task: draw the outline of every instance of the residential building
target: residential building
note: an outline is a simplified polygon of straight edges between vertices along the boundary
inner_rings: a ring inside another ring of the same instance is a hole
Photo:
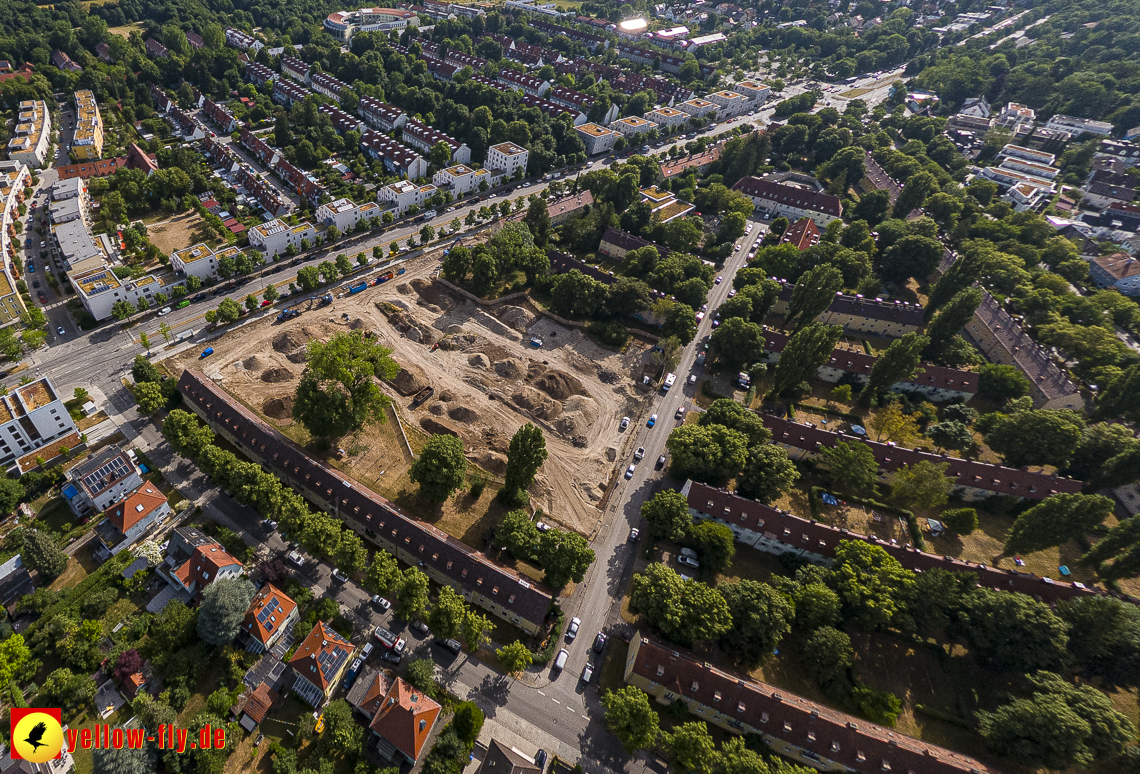
[[[591,192],[586,190],[576,195],[567,196],[548,205],[548,213],[551,219],[552,226],[556,226],[583,214],[587,208],[593,205],[594,200]]]
[[[247,648],[256,653],[268,652],[294,624],[298,617],[298,607],[295,601],[270,582],[259,590],[251,602],[241,626],[241,635],[247,642]]]
[[[601,240],[598,250],[600,254],[623,261],[630,251],[651,245],[657,248],[659,255],[663,258],[669,254],[669,249],[665,246],[613,227],[607,227]]]
[[[367,130],[361,138],[362,149],[372,158],[382,160],[386,169],[391,173],[410,179],[417,179],[426,176],[428,171],[428,163],[424,157],[404,145],[381,133]]]
[[[710,165],[721,157],[722,149],[721,144],[701,153],[682,158],[667,161],[660,166],[663,177],[667,179],[687,172],[692,168],[698,173],[706,171]]]
[[[25,310],[20,294],[15,290],[15,280],[19,278],[21,270],[19,256],[13,240],[18,237],[14,224],[19,217],[19,206],[25,200],[24,190],[29,185],[31,175],[28,167],[19,160],[0,160],[0,327],[16,321]]]
[[[509,178],[525,175],[529,156],[528,150],[511,142],[504,142],[492,146],[488,149],[484,165],[488,169],[502,171]]]
[[[79,65],[65,52],[56,48],[51,54],[49,60],[51,64],[62,70],[74,72],[82,72],[83,68]]]
[[[729,39],[723,32],[714,32],[705,35],[693,37],[689,39],[681,39],[674,42],[674,47],[687,51],[694,51],[707,46],[722,44]]]
[[[239,133],[239,143],[263,166],[271,168],[275,166],[280,158],[279,153],[244,124]]]
[[[789,226],[780,240],[780,244],[791,244],[801,251],[818,244],[821,234],[812,219],[806,217],[798,220]]]
[[[541,767],[537,766],[532,758],[527,756],[515,748],[507,746],[503,743],[495,739],[491,739],[481,764],[475,774],[542,774]]]
[[[503,182],[505,176],[501,171],[484,169],[475,170],[465,165],[454,165],[436,173],[433,178],[433,183],[440,188],[449,188],[453,195],[457,198],[479,189],[480,183],[486,183],[487,187],[492,187]]]
[[[1000,111],[995,122],[996,126],[1010,130],[1015,136],[1027,134],[1032,130],[1036,120],[1035,111],[1022,104],[1011,102]]]
[[[151,530],[171,515],[172,511],[166,496],[153,483],[145,482],[124,499],[112,505],[104,514],[105,518],[95,526],[95,532],[102,546],[95,554],[108,558],[136,544]]]
[[[466,67],[471,67],[474,73],[479,74],[483,72],[489,61],[483,58],[470,54],[455,50],[449,50],[446,55],[444,61],[448,64],[452,65],[461,70]]]
[[[76,432],[76,427],[54,386],[48,377],[42,377],[32,382],[14,388],[6,395],[0,396],[0,468],[9,469],[16,459],[42,450],[56,440]],[[53,455],[45,455],[45,459],[51,459]]]
[[[407,180],[403,180],[384,187],[377,191],[377,200],[382,205],[389,205],[396,210],[397,215],[402,215],[413,207],[420,208],[424,206],[425,202],[437,192],[438,188],[434,185],[418,185]]]
[[[156,155],[145,151],[133,142],[128,148],[126,156],[98,160],[56,167],[59,179],[64,180],[79,178],[86,180],[97,177],[104,177],[112,175],[120,168],[136,169],[145,172],[148,177],[158,169]]]
[[[82,160],[92,160],[101,158],[104,144],[103,123],[98,105],[91,90],[76,91],[74,96],[76,108],[76,124],[72,142],[71,154],[74,158]]]
[[[1045,124],[1046,129],[1067,133],[1074,137],[1078,137],[1083,134],[1088,134],[1109,137],[1113,130],[1113,124],[1103,121],[1099,121],[1062,114],[1054,114]]]
[[[548,91],[545,97],[557,104],[567,107],[579,113],[589,115],[597,101],[591,96],[567,87],[555,86]],[[602,125],[608,125],[618,116],[619,108],[615,103],[598,122]]]
[[[364,8],[356,10],[339,11],[328,14],[323,24],[325,29],[334,37],[346,42],[350,41],[353,35],[359,31],[369,32],[399,30],[409,26],[417,27],[419,23],[418,15],[410,10],[395,8]]]
[[[771,90],[767,85],[752,81],[745,80],[732,85],[731,90],[743,96],[751,102],[750,107],[754,108],[758,107],[766,102],[770,95]]]
[[[148,56],[152,59],[163,59],[168,58],[170,53],[167,47],[158,41],[152,38],[148,38],[143,44]]]
[[[200,35],[191,31],[186,31],[187,42],[196,50],[202,50],[205,46],[204,41]]]
[[[140,298],[145,298],[150,306],[154,306],[154,294],[164,290],[164,286],[153,275],[147,275],[134,279],[120,279],[116,277],[110,265],[101,260],[97,259],[91,262],[93,267],[88,269],[86,259],[68,275],[69,279],[85,309],[97,320],[104,320],[111,317],[114,304],[122,300],[136,307]],[[63,226],[56,230],[57,237],[68,226]],[[76,267],[76,262],[72,259],[71,265]]]
[[[399,508],[356,481],[313,458],[236,401],[202,373],[186,369],[178,382],[188,408],[203,418],[212,429],[240,451],[324,511],[334,514],[366,542],[386,550],[401,561],[415,564],[436,583],[452,585],[470,605],[486,611],[529,633],[540,631],[550,609],[551,596],[513,570],[501,566],[432,525],[420,522],[403,514]]]
[[[213,250],[203,242],[170,254],[171,268],[176,272],[180,272],[187,276],[194,276],[204,280],[217,278],[217,258]]]
[[[774,217],[782,216],[794,221],[804,217],[811,218],[819,228],[824,228],[833,221],[842,217],[842,205],[838,197],[822,192],[785,183],[751,177],[744,177],[733,186],[733,190],[739,191],[753,200],[755,208]]]
[[[236,174],[236,181],[246,191],[248,195],[270,215],[274,217],[280,217],[290,213],[296,208],[292,200],[280,194],[276,188],[262,176],[255,172],[247,164],[240,164]]]
[[[175,589],[190,599],[199,601],[207,586],[220,579],[240,577],[244,570],[242,563],[226,551],[220,544],[192,528],[182,527],[171,533],[166,556],[157,570]]]
[[[677,105],[678,108],[689,115],[695,117],[702,117],[711,113],[717,110],[717,105],[710,101],[697,98],[693,98]]]
[[[263,681],[248,697],[241,709],[241,716],[239,720],[239,725],[248,732],[252,733],[255,728],[263,721],[272,707],[279,698],[279,694]]]
[[[282,181],[289,185],[297,194],[315,205],[326,192],[324,186],[311,174],[294,165],[285,158],[280,158],[273,170]]]
[[[629,116],[613,122],[611,126],[614,130],[628,137],[635,137],[642,134],[646,134],[657,129],[657,124],[646,119],[633,116]]]
[[[0,564],[0,604],[10,615],[15,612],[13,608],[20,599],[34,591],[34,583],[28,570],[22,560],[19,553]]]
[[[361,98],[358,104],[358,111],[366,122],[384,132],[390,132],[398,129],[402,129],[407,120],[407,116],[402,109],[379,101],[374,98],[366,96]]]
[[[323,103],[318,106],[318,113],[329,116],[334,128],[338,134],[343,134],[350,131],[362,131],[365,126],[364,122],[355,116],[348,113],[333,105]]]
[[[1054,154],[1030,148],[1020,145],[1010,143],[1004,146],[1002,150],[998,155],[999,158],[1013,158],[1020,159],[1031,162],[1038,165],[1049,167],[1053,166],[1056,158]]]
[[[1028,160],[1020,156],[1007,155],[1002,160],[1000,166],[1005,169],[1010,169],[1050,181],[1059,176],[1060,170],[1055,167]]]
[[[227,45],[243,51],[249,51],[255,54],[265,47],[261,41],[242,31],[231,28],[225,29],[225,37]]]
[[[923,308],[920,304],[876,298],[865,298],[860,294],[853,296],[838,294],[827,310],[815,319],[826,324],[842,326],[847,333],[868,333],[889,338],[900,337],[908,333],[922,330],[925,324]],[[782,286],[771,312],[776,315],[785,315],[795,286],[781,280]]]
[[[310,74],[311,66],[302,60],[288,54],[283,54],[280,59],[280,67],[282,74],[294,80],[307,85],[310,81]]]
[[[280,254],[286,253],[289,247],[293,247],[298,252],[302,250],[302,241],[307,240],[309,247],[315,243],[316,232],[313,226],[306,221],[296,226],[289,226],[277,218],[266,223],[257,225],[249,230],[249,241],[250,245],[258,248],[264,252],[266,257],[271,259]]]
[[[1124,253],[1117,253],[1107,256],[1098,256],[1090,262],[1090,276],[1097,285],[1103,288],[1113,288],[1125,295],[1132,296],[1140,296],[1140,261]]]
[[[965,329],[970,341],[992,362],[1017,366],[1031,383],[1030,394],[1037,408],[1083,410],[1084,402],[1076,386],[1057,363],[1052,360],[1045,349],[1035,342],[989,293],[984,292],[983,300]]]
[[[1125,168],[1137,166],[1140,162],[1140,145],[1135,144],[1136,137],[1130,138],[1125,138],[1133,141],[1101,140],[1094,161],[1096,160],[1096,156],[1102,156],[1113,161],[1120,162]]]
[[[273,82],[272,99],[288,108],[295,103],[301,102],[312,93],[307,89],[291,81],[282,78],[278,78]]]
[[[7,145],[9,160],[18,161],[31,168],[39,168],[44,165],[51,139],[51,118],[45,102],[36,100],[24,100],[19,103],[13,134]]]
[[[684,63],[684,59],[665,52],[659,49],[647,49],[620,42],[615,46],[619,57],[643,64],[651,64],[659,67],[660,71],[674,75],[678,75]],[[640,38],[640,34],[636,37]]]
[[[706,95],[706,100],[716,105],[716,114],[718,119],[732,118],[746,112],[753,104],[749,99],[737,92],[723,90]]]
[[[187,142],[200,140],[206,137],[206,131],[198,121],[175,104],[171,103],[167,111],[168,122],[177,133]]]
[[[347,84],[324,72],[312,73],[310,80],[313,90],[326,96],[334,100],[339,103],[343,94],[350,90],[351,87]]]
[[[322,621],[318,621],[312,630],[296,650],[289,664],[295,676],[293,691],[314,707],[321,708],[338,684],[354,650],[351,643]]]
[[[527,94],[538,97],[543,97],[551,88],[551,83],[539,77],[504,67],[499,73],[497,77],[498,82],[510,89],[520,90]]]
[[[649,203],[652,214],[659,223],[665,224],[677,218],[685,216],[696,209],[693,204],[679,200],[672,192],[653,186],[640,190],[641,199]]]
[[[376,710],[369,725],[371,740],[382,757],[398,765],[406,763],[413,766],[422,753],[435,723],[442,711],[439,704],[399,677],[395,677]]]
[[[429,156],[434,147],[440,143],[446,144],[450,151],[450,160],[457,164],[470,164],[471,151],[467,145],[415,119],[408,119],[402,128],[402,138],[404,142],[420,150],[420,152]]]
[[[580,126],[588,121],[587,114],[575,108],[565,106],[542,97],[537,97],[527,94],[521,94],[523,106],[536,108],[556,119],[564,115],[571,115],[571,122],[574,127]],[[501,91],[505,88],[496,82],[485,84]],[[612,108],[606,115],[616,115],[616,111]],[[471,81],[478,82],[474,76]]]
[[[678,109],[667,107],[660,107],[644,113],[644,118],[660,126],[671,128],[683,125],[689,118],[688,114]]]
[[[504,7],[508,9],[529,13],[539,14],[557,18],[561,18],[563,14],[554,3],[548,3],[540,5],[536,3],[536,0],[506,0]]]
[[[33,763],[23,759],[14,759],[11,754],[11,748],[7,745],[0,745],[0,774],[71,774],[75,768],[73,756],[69,749],[67,742],[69,731],[69,726],[65,722],[62,726],[62,736],[64,743],[59,757],[43,763]]]
[[[1010,187],[1024,184],[1047,191],[1051,193],[1055,191],[1055,187],[1050,179],[1019,171],[1005,165],[1012,159],[1005,159],[1002,165],[985,167],[982,171],[981,176],[998,184],[1003,190]]]
[[[223,133],[228,134],[232,133],[237,127],[238,123],[235,117],[225,106],[206,98],[203,103],[202,112],[208,119],[221,129]]]
[[[646,692],[663,705],[679,704],[697,717],[736,735],[756,735],[775,753],[799,765],[830,772],[857,772],[861,774],[881,774],[885,772],[936,774],[998,774],[997,770],[966,756],[850,716],[744,675],[727,673],[672,646],[660,645],[635,631],[625,658],[625,682]]]
[[[593,123],[588,123],[577,127],[576,130],[586,149],[587,156],[610,152],[613,148],[619,133]]]
[[[1136,197],[1135,187],[1119,186],[1101,182],[1095,182],[1087,185],[1084,190],[1081,200],[1083,206],[1098,208],[1108,208],[1114,205],[1130,204]]]
[[[316,218],[319,223],[336,226],[340,233],[347,233],[363,221],[366,225],[369,218],[379,217],[380,209],[374,201],[358,205],[345,197],[320,206],[316,211]]]
[[[273,70],[259,63],[252,61],[244,63],[244,73],[247,79],[257,85],[262,85],[275,79],[277,75]]]
[[[608,48],[609,41],[603,36],[585,32],[539,20],[529,20],[527,25],[543,31],[552,37],[564,36],[570,40],[581,43],[592,53]]]

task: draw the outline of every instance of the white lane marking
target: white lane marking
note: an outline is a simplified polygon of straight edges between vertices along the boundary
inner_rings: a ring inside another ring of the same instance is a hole
[[[553,702],[557,704],[560,704],[560,701],[556,699],[552,699]]]
[[[538,690],[537,693],[541,695],[545,696],[546,694],[540,690]]]

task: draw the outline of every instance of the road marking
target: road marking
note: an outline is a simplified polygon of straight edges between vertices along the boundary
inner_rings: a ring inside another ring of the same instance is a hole
[[[541,695],[546,696],[546,694],[540,690],[538,690],[537,693]]]
[[[560,701],[556,699],[552,699],[553,702],[557,704],[560,704]]]

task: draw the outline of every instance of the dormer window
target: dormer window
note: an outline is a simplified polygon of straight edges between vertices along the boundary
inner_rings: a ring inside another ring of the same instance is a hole
[[[659,677],[664,675],[664,667],[660,665],[657,668],[656,673]]]
[[[690,690],[695,693],[698,689],[699,685],[697,681],[693,681],[691,684]]]

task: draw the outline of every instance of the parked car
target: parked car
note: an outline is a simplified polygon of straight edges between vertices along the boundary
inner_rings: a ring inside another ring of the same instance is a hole
[[[682,565],[694,568],[699,568],[699,561],[696,559],[688,556],[680,555],[677,559],[678,563]]]
[[[581,624],[581,619],[578,617],[573,617],[570,622],[566,635],[567,639],[572,640],[576,637]]]
[[[374,644],[371,642],[366,642],[362,649],[360,658],[366,661],[374,650]]]
[[[543,770],[547,759],[547,753],[541,749],[536,752],[534,759],[534,764],[538,767],[540,774]]]
[[[596,635],[593,645],[594,652],[601,653],[605,646],[607,638],[605,634],[599,631]]]
[[[593,665],[587,662],[581,675],[581,680],[584,682],[589,683],[592,678],[594,670]]]
[[[270,519],[265,519],[262,521],[262,525],[271,531],[276,530],[278,526],[278,522]]]
[[[629,417],[623,417],[620,424],[620,430],[624,431],[627,429],[631,421]],[[38,281],[35,286],[38,287]]]
[[[299,568],[304,566],[306,560],[296,551],[290,551],[286,556],[287,560]]]
[[[442,639],[436,638],[433,643],[450,651],[456,655],[460,654],[462,648],[459,642],[453,639]]]
[[[391,602],[379,595],[374,595],[371,599],[371,604],[386,613],[391,607]]]
[[[651,415],[651,416],[647,422],[647,427],[653,427],[657,420],[658,416],[656,413]]]
[[[637,540],[640,533],[638,528],[631,528],[628,539],[632,542]]]
[[[544,522],[538,521],[540,522],[536,522],[535,527],[538,531],[543,532],[547,532],[552,530],[554,528],[552,526]]]
[[[334,568],[331,574],[333,579],[340,583],[346,583],[349,579],[347,575],[341,572],[338,568]]]
[[[636,469],[636,464],[630,464],[626,470],[624,476],[628,480],[632,478]]]
[[[157,316],[165,316],[171,313],[172,309],[171,307],[164,307],[158,311]]]
[[[568,660],[569,652],[565,649],[561,649],[558,654],[555,661],[554,666],[555,671],[560,672],[563,670]]]
[[[633,456],[635,461],[641,461],[645,455],[645,451],[644,447],[638,447]]]
[[[666,462],[666,457],[664,454],[659,456],[658,460],[656,461],[655,468],[657,470],[661,470],[664,466]]]
[[[386,650],[381,653],[380,659],[398,666],[401,662],[403,657],[403,653],[399,653],[390,650]]]
[[[418,619],[416,619],[410,622],[409,627],[425,636],[430,633],[430,629],[425,623]]]
[[[66,331],[64,327],[60,326],[58,327],[57,328],[57,335],[62,336],[66,335]]]

